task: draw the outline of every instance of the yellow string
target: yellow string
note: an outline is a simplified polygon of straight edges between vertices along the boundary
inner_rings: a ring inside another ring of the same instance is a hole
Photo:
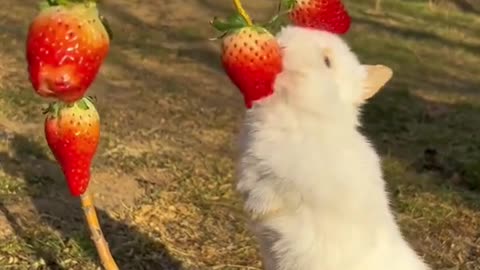
[[[247,25],[251,26],[253,25],[252,21],[250,17],[245,10],[242,5],[240,0],[233,0],[233,2],[235,6],[236,9],[239,13],[244,19],[247,23]]]

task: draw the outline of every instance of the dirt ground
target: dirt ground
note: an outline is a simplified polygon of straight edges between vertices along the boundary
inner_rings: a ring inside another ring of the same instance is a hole
[[[207,22],[214,16],[227,16],[231,10],[231,2],[216,0],[103,0],[100,8],[110,22],[115,35],[109,56],[89,94],[97,97],[97,107],[102,119],[101,145],[95,161],[91,186],[105,234],[121,269],[261,269],[256,244],[247,230],[240,202],[232,187],[234,136],[244,111],[242,99],[220,68],[218,42],[207,40],[216,35]],[[373,15],[368,9],[371,1],[347,1],[354,18],[353,34],[347,36],[362,60],[390,64],[396,72],[394,81],[365,112],[366,129],[382,155],[396,213],[409,242],[437,269],[480,269],[480,197],[479,139],[476,134],[480,125],[480,106],[478,67],[480,63],[480,22],[476,14],[463,15],[460,11],[430,15],[423,3],[421,17],[412,13],[412,4],[398,4],[386,0],[385,13]],[[60,171],[46,146],[42,130],[44,101],[35,96],[27,79],[23,47],[28,24],[37,11],[36,0],[6,0],[0,14],[0,269],[99,269],[98,260],[87,234],[78,200],[70,197]],[[258,20],[271,17],[276,1],[245,1],[245,8]]]

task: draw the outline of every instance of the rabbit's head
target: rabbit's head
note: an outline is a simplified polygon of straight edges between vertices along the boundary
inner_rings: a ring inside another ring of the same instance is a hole
[[[351,114],[355,119],[358,112],[358,108],[368,99],[377,93],[392,76],[391,68],[381,65],[362,65],[346,43],[338,36],[329,32],[293,26],[286,26],[278,33],[277,38],[283,51],[283,57],[284,71],[278,75],[275,88],[277,98],[299,110],[331,117],[340,114]]]

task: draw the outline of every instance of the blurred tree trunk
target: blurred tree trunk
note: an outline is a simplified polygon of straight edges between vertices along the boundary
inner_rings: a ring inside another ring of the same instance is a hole
[[[376,12],[380,12],[381,10],[381,0],[375,0],[375,10]]]

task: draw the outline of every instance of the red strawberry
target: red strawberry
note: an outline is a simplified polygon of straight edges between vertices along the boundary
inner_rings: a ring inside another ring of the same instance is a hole
[[[281,50],[274,36],[267,29],[257,26],[242,26],[242,21],[237,18],[230,26],[234,28],[227,32],[222,45],[222,63],[225,70],[230,79],[237,87],[243,95],[245,104],[247,108],[252,108],[253,102],[273,94],[273,88],[276,77],[282,70],[282,63]],[[214,20],[212,23],[217,29],[224,29],[229,26]]]
[[[102,63],[108,54],[110,41],[109,34],[100,17],[95,3],[91,2],[83,3],[69,3],[44,7],[30,25],[28,35],[26,47],[26,54],[28,66],[29,78],[35,91],[42,97],[52,97],[68,103],[81,99],[96,77]],[[50,4],[56,0],[48,0]]]
[[[297,26],[313,28],[339,34],[344,34],[349,30],[351,23],[351,19],[341,1],[342,0],[283,0],[286,6],[290,8],[289,17],[292,23]]]
[[[91,101],[87,98],[83,98],[74,103],[68,104],[61,102],[54,103],[48,108],[45,124],[45,134],[48,145],[61,167],[67,182],[70,191],[73,196],[80,196],[85,192],[88,186],[90,178],[90,168],[92,160],[96,152],[99,141],[100,131],[99,114]]]

